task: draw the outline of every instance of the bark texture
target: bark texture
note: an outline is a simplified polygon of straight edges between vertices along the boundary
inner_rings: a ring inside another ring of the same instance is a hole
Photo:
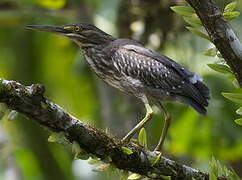
[[[55,132],[62,132],[71,144],[74,141],[78,143],[80,147],[87,152],[100,158],[106,162],[107,160],[118,168],[123,170],[127,170],[136,173],[155,179],[163,179],[164,176],[171,176],[171,179],[177,180],[180,179],[189,179],[208,180],[208,174],[178,163],[165,157],[161,156],[159,160],[154,164],[157,154],[146,149],[145,149],[137,144],[131,143],[123,145],[120,141],[121,140],[110,137],[105,133],[81,122],[81,121],[66,112],[59,106],[47,100],[44,96],[45,89],[42,85],[36,84],[29,86],[25,86],[15,81],[0,80],[0,102],[6,104],[9,109],[15,110],[23,114],[27,117]],[[124,146],[132,150],[132,154],[125,153],[122,149]]]
[[[197,15],[198,15],[202,22],[209,35],[211,40],[222,55],[226,62],[228,64],[235,75],[241,87],[242,87],[242,46],[238,38],[230,26],[225,20],[223,17],[221,10],[216,6],[213,0],[186,0],[195,10]]]

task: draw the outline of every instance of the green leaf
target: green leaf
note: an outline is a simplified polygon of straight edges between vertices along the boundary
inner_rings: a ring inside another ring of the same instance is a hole
[[[191,32],[196,35],[200,37],[210,41],[210,39],[208,35],[200,31],[193,27],[187,27],[189,26],[185,27]]]
[[[125,172],[122,172],[120,176],[120,180],[127,180],[128,178],[128,171],[123,171]]]
[[[217,160],[213,157],[212,156],[212,160],[209,163],[209,180],[211,179],[213,180],[217,180],[217,177],[220,176],[226,178],[224,179],[235,180],[240,180],[240,179],[236,173],[235,173],[233,169],[229,169],[225,166],[223,165]]]
[[[126,147],[121,147],[121,149],[124,153],[129,155],[134,153],[133,152],[131,149],[130,149]]]
[[[49,142],[56,142],[57,141],[58,133],[53,133],[49,136],[48,141]]]
[[[224,7],[224,12],[230,12],[234,10],[237,6],[237,2],[232,2],[228,4],[227,4],[225,8]]]
[[[0,104],[0,119],[1,121],[4,117],[6,113],[7,114],[8,109],[7,108],[5,104],[1,103]]]
[[[172,177],[168,176],[161,175],[162,179],[167,180],[171,180],[171,178]]]
[[[212,172],[210,172],[209,175],[209,180],[217,180],[217,179],[216,175]]]
[[[226,98],[234,102],[238,103],[242,103],[242,94],[240,93],[224,93],[223,91],[222,95]]]
[[[74,159],[77,160],[78,159],[85,160],[89,159],[90,155],[90,154],[84,151],[82,151],[80,152],[75,154],[75,155]]]
[[[215,71],[222,73],[229,74],[231,74],[232,73],[230,69],[227,65],[219,64],[207,64],[209,67]]]
[[[216,56],[218,51],[216,47],[212,48],[209,49],[204,52],[204,55],[214,57]]]
[[[236,110],[236,113],[240,115],[242,115],[242,107],[240,107],[240,108]]]
[[[194,9],[192,7],[188,6],[171,6],[170,8],[175,12],[180,15],[185,16],[190,16],[195,13]]]
[[[228,176],[229,171],[224,165],[221,170],[221,174],[225,176],[225,177]]]
[[[14,110],[13,110],[8,114],[7,119],[7,120],[11,120],[9,121],[16,119],[16,118],[18,114],[18,112]]]
[[[89,159],[90,155],[90,154],[85,151],[84,150],[80,148],[79,144],[75,141],[73,141],[72,144],[72,152],[75,154],[74,159],[80,159],[85,160]]]
[[[92,159],[88,161],[88,164],[93,165],[97,164],[101,162],[99,158],[97,159]]]
[[[162,153],[159,153],[157,157],[156,157],[152,163],[151,167],[152,166],[153,166],[160,161],[160,160]]]
[[[232,180],[241,180],[241,179],[233,169],[229,170],[226,168],[228,172],[227,174],[229,174],[227,176],[229,180],[231,179]]]
[[[113,177],[114,173],[115,175],[117,171],[118,172],[117,166],[116,168],[113,164],[109,163],[110,165],[108,168],[107,175],[107,179],[113,179],[110,177]],[[127,179],[127,178],[126,177],[126,179]]]
[[[212,177],[208,179],[211,180],[209,179],[216,180],[217,178],[216,177],[218,177],[219,171],[218,173],[219,169],[218,171],[219,167],[218,169],[218,162],[217,161],[213,156],[212,159],[209,163],[209,178],[210,176]],[[215,176],[215,179],[214,178]]]
[[[63,132],[57,132],[59,133],[55,132],[51,134],[48,138],[48,142],[56,142],[60,143],[64,142],[64,136]]]
[[[232,82],[235,87],[236,88],[240,88],[240,86],[236,78],[234,78]]]
[[[222,54],[218,52],[217,54],[217,58],[218,57],[222,59],[223,58]]]
[[[228,74],[227,78],[231,81],[235,79],[235,75],[231,73],[232,74]]]
[[[233,11],[231,12],[224,12],[223,15],[225,20],[230,21],[236,18],[240,15],[240,12],[238,11]]]
[[[145,146],[143,147],[147,148],[147,137],[146,132],[144,128],[142,128],[139,133],[138,140],[140,145]]]
[[[241,126],[242,126],[242,118],[238,118],[240,119],[236,119],[235,122],[236,123]]]
[[[139,174],[134,173],[132,174],[128,177],[128,180],[133,180],[138,179],[142,176]]]
[[[77,153],[81,152],[82,151],[79,145],[76,141],[73,141],[72,146],[72,152],[76,154]]]
[[[190,25],[194,27],[199,27],[203,26],[201,21],[197,16],[195,17],[183,17],[184,21],[188,23]]]
[[[48,142],[56,142],[57,140],[57,135],[56,134],[58,133],[52,133],[48,138]]]
[[[2,120],[5,115],[5,112],[1,110],[0,111],[0,120]]]
[[[66,3],[66,0],[37,0],[37,4],[43,7],[51,9],[59,9],[64,7]]]

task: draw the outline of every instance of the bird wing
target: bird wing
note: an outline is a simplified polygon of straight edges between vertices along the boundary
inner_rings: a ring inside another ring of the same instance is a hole
[[[165,91],[177,93],[179,92],[179,89],[175,88],[174,84],[178,85],[182,83],[181,81],[182,81],[178,74],[174,72],[168,68],[163,64],[159,62],[158,62],[151,57],[144,56],[144,55],[131,50],[124,48],[126,47],[121,47],[112,54],[111,58],[113,59],[114,65],[119,72],[126,76],[129,76],[140,81],[141,82],[146,86],[150,86],[154,88],[161,89]]]
[[[130,76],[140,81],[147,86],[166,91],[172,94],[177,95],[183,96],[194,99],[197,102],[202,105],[207,106],[208,104],[207,100],[209,96],[209,91],[207,87],[201,82],[201,78],[196,74],[188,70],[174,61],[167,57],[159,54],[153,51],[143,47],[138,43],[134,41],[130,40],[124,40],[120,39],[115,41],[114,41],[109,50],[108,50],[110,58],[112,59],[117,70],[127,76]]]
[[[124,48],[130,51],[134,51],[139,54],[141,54],[145,56],[150,57],[161,63],[168,68],[171,69],[177,73],[182,78],[187,81],[190,81],[191,83],[195,83],[199,80],[201,80],[201,77],[195,73],[192,72],[188,70],[182,66],[166,56],[160,54],[156,52],[146,48],[140,46],[132,45],[125,45]]]

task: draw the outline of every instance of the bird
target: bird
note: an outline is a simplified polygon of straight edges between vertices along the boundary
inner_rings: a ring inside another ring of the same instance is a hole
[[[159,142],[153,151],[161,151],[169,127],[171,123],[171,116],[165,109],[162,104],[163,102],[170,101],[177,101],[190,106],[200,114],[206,114],[207,110],[208,102],[210,98],[210,89],[202,82],[202,78],[196,73],[190,71],[170,58],[147,48],[135,40],[115,38],[90,23],[80,23],[56,26],[42,25],[27,25],[26,28],[34,30],[43,31],[57,34],[70,39],[76,43],[80,48],[84,56],[87,63],[95,74],[106,83],[120,90],[136,97],[142,101],[146,109],[146,113],[144,117],[122,140],[122,142],[129,142],[133,136],[145,126],[145,124],[151,120],[153,115],[151,104],[158,105],[164,114],[164,123]]]

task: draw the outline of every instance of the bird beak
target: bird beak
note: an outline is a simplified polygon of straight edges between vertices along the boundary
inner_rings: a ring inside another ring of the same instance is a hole
[[[24,26],[28,29],[36,30],[41,31],[55,33],[62,34],[66,34],[71,33],[71,30],[67,28],[66,28],[63,26],[49,26],[33,25],[26,25],[28,26]]]

